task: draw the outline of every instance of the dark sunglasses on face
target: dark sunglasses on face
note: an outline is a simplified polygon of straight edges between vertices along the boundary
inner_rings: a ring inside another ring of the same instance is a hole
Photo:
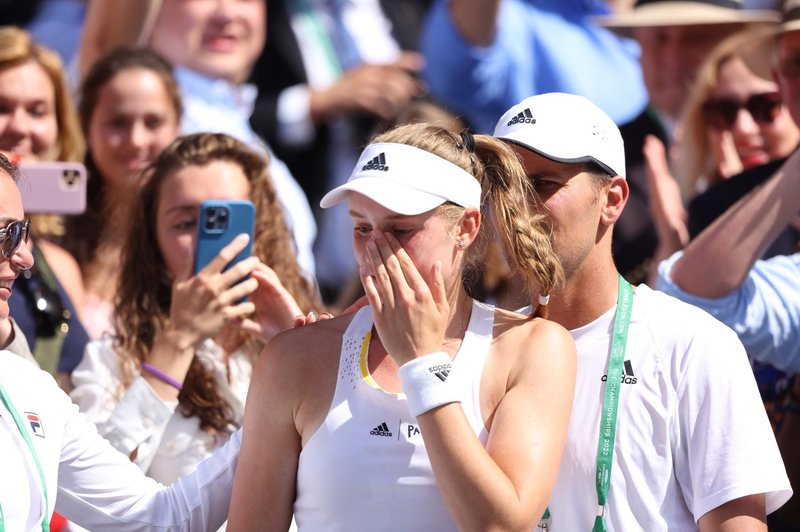
[[[795,78],[800,76],[800,54],[795,54],[784,59],[779,62],[778,69],[783,76],[787,78]]]
[[[712,127],[718,130],[724,130],[731,129],[736,121],[740,109],[746,109],[755,121],[762,125],[769,125],[777,118],[782,106],[781,96],[778,92],[751,95],[745,102],[724,98],[718,98],[710,99],[704,103],[702,109],[705,120]]]
[[[4,228],[0,229],[0,250],[4,258],[8,260],[12,257],[22,242],[28,242],[30,234],[30,220],[26,219],[19,221],[14,221],[7,224]]]

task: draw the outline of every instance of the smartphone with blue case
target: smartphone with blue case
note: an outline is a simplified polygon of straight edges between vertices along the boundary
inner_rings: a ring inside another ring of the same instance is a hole
[[[246,247],[223,269],[226,270],[252,255],[252,244],[254,236],[255,210],[253,203],[247,200],[207,200],[201,204],[198,216],[194,266],[195,275],[218,255],[221,250],[240,234],[245,233],[249,234],[250,240]]]

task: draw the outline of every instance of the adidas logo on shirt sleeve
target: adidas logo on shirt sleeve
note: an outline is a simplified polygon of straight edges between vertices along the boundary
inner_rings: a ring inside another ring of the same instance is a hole
[[[375,157],[362,167],[362,171],[373,170],[388,171],[390,166],[386,165],[386,160],[385,153],[381,152],[380,154]]]
[[[529,108],[526,109],[510,120],[507,124],[509,126],[520,123],[524,123],[535,124],[537,120],[533,117]]]

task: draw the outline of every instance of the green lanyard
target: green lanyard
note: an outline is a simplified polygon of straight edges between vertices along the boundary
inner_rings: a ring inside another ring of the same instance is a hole
[[[615,442],[619,395],[623,370],[624,359],[633,301],[633,288],[620,274],[617,306],[614,323],[601,418],[596,465],[596,489],[598,501],[597,515],[591,532],[606,532],[606,526],[604,518],[606,501],[609,489]],[[549,527],[550,512],[548,507],[543,514],[541,528],[545,530]]]
[[[14,407],[4,388],[0,384],[0,398],[13,419],[28,447],[38,472],[42,486],[42,490],[44,502],[44,514],[42,522],[42,532],[49,532],[50,528],[49,523],[49,508],[45,476],[37,453],[26,427],[19,414]],[[1,504],[0,507],[0,532],[5,532],[5,522]]]

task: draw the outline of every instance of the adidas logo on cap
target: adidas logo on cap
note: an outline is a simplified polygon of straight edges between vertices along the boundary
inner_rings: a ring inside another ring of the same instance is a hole
[[[535,124],[537,120],[533,117],[529,108],[526,109],[510,120],[506,125],[509,126],[520,123],[524,123]]]
[[[389,167],[386,163],[385,153],[381,152],[378,156],[375,157],[365,165],[362,167],[362,171],[371,170],[388,171]]]
[[[370,431],[371,435],[379,436],[392,437],[392,433],[385,422],[382,423]]]
[[[448,363],[444,364],[435,366],[428,368],[430,373],[434,374],[437,377],[442,381],[445,382],[450,373],[453,364]]]

